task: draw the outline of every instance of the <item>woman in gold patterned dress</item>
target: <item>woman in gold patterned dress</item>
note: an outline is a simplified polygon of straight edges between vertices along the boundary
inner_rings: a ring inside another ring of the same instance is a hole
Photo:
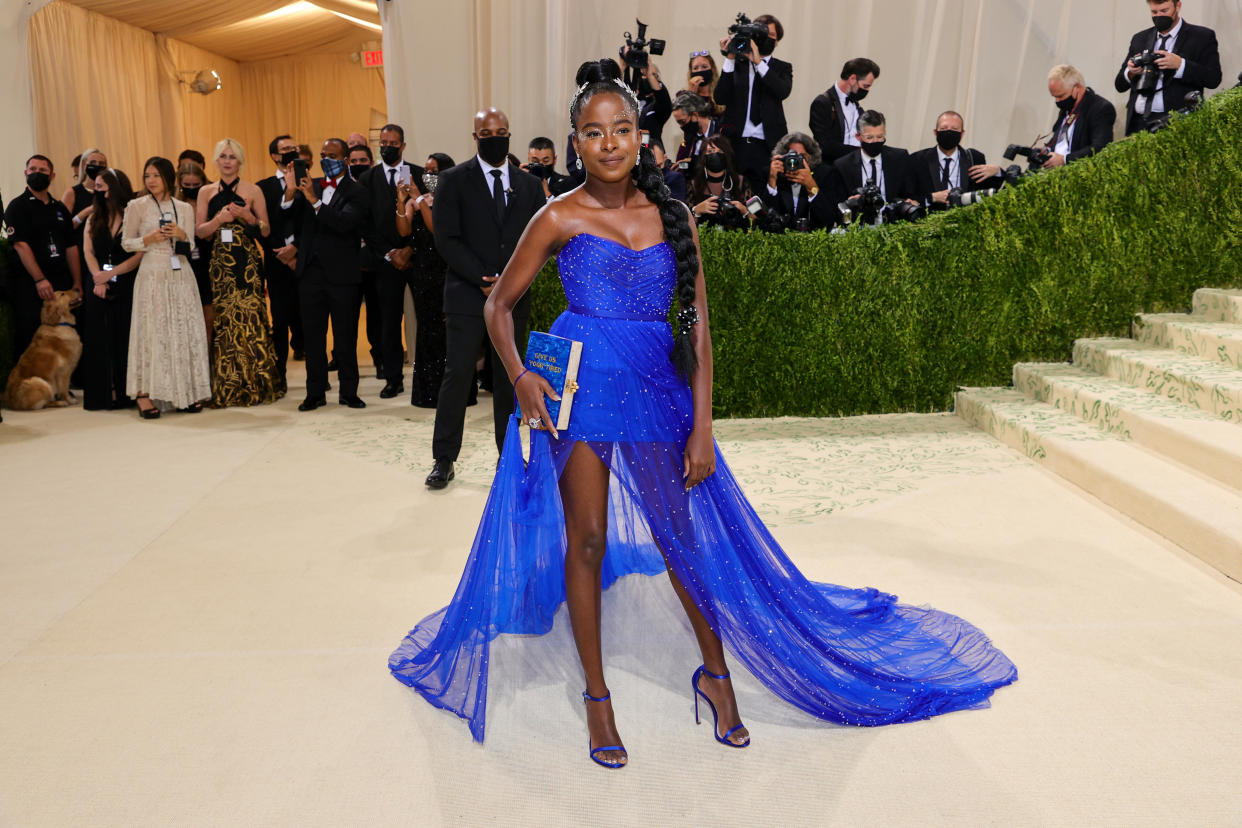
[[[202,188],[197,201],[197,235],[204,239],[214,237],[209,268],[213,308],[212,365],[212,407],[247,406],[273,402],[285,394],[287,386],[277,370],[274,344],[269,320],[262,277],[262,255],[257,238],[270,230],[264,197],[257,185],[239,179],[244,160],[244,150],[235,140],[226,138],[218,143],[214,152],[220,180]]]

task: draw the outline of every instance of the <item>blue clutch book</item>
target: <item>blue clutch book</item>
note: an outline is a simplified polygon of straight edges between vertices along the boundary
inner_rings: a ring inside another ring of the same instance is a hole
[[[577,378],[583,346],[582,342],[541,332],[529,333],[525,364],[526,369],[546,379],[560,397],[559,401],[546,398],[545,403],[549,414],[558,431],[566,429],[569,424],[573,398],[578,387]]]

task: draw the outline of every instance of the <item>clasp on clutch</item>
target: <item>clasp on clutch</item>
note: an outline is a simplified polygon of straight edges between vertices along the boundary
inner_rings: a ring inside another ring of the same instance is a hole
[[[578,383],[574,380],[570,380],[566,382],[564,390],[567,393],[576,393],[579,389]]]

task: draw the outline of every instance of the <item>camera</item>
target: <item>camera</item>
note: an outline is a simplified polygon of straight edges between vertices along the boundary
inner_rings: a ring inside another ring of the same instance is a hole
[[[547,180],[550,176],[552,169],[538,162],[532,162],[527,165],[527,171],[532,175],[542,180]]]
[[[753,40],[757,45],[765,42],[769,37],[769,31],[766,25],[754,23],[743,13],[738,13],[735,23],[729,27],[728,33],[731,39],[725,51],[727,57],[730,52],[739,55],[748,55],[750,51],[750,44]]]
[[[1152,51],[1147,50],[1131,57],[1131,62],[1142,70],[1133,84],[1138,94],[1149,97],[1157,91],[1161,71],[1155,62],[1162,56]]]
[[[998,189],[992,188],[965,192],[956,187],[949,190],[948,195],[948,199],[951,206],[958,207],[969,206],[978,202],[997,193]]]
[[[899,201],[885,205],[882,211],[882,217],[886,222],[907,221],[916,221],[926,216],[926,210],[925,205],[904,201]]]
[[[1195,90],[1186,94],[1184,98],[1184,107],[1170,112],[1165,112],[1149,122],[1147,128],[1150,133],[1155,133],[1168,126],[1174,114],[1187,115],[1196,111],[1203,105],[1204,97],[1199,91]]]
[[[838,206],[847,224],[855,217],[868,224],[874,224],[881,214],[885,206],[885,200],[878,186],[874,184],[865,184]]]
[[[667,42],[661,39],[646,40],[647,24],[636,19],[638,34],[635,40],[629,31],[624,33],[626,45],[623,56],[624,61],[627,66],[640,71],[647,68],[649,61],[648,50],[651,55],[662,56]]]
[[[746,201],[747,210],[754,220],[757,228],[762,231],[772,233],[782,233],[791,228],[791,222],[788,216],[782,212],[768,207],[759,196],[753,196]]]
[[[1040,169],[1051,158],[1054,153],[1052,149],[1048,147],[1025,146],[1010,144],[1002,155],[1007,160],[1014,160],[1019,156],[1027,158],[1030,170]]]
[[[784,154],[781,158],[786,173],[794,172],[805,167],[805,163],[804,156],[798,152],[791,151]]]

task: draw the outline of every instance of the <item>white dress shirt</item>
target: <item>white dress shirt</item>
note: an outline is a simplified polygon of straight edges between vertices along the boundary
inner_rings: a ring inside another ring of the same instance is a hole
[[[1074,121],[1066,128],[1062,129],[1054,147],[1054,152],[1061,155],[1067,159],[1071,151],[1072,139],[1077,126],[1077,118],[1075,114]],[[1071,116],[1067,115],[1067,118]]]
[[[845,123],[843,140],[846,145],[860,146],[860,142],[857,136],[857,124],[860,114],[860,108],[858,104],[848,99],[848,94],[842,91],[838,85],[834,83],[833,88],[837,95],[842,116]]]
[[[392,167],[381,160],[380,165],[383,171],[384,180],[391,184],[394,180],[400,184],[400,170],[407,167],[403,159],[396,165]]]
[[[750,118],[750,110],[753,99],[753,88],[756,76],[763,77],[768,73],[771,56],[761,58],[760,62],[753,66],[754,71],[748,74],[749,82],[747,94],[747,109],[742,132],[742,138],[753,138],[764,140],[765,136],[762,124],[752,124]],[[735,71],[735,60],[727,57],[722,64],[722,74]]]
[[[1160,72],[1156,91],[1150,99],[1150,110],[1153,114],[1167,111],[1163,93],[1164,81],[1164,73]],[[1162,39],[1167,37],[1167,41],[1164,47],[1165,50],[1172,52],[1175,48],[1177,37],[1184,21],[1179,19],[1177,23],[1168,33],[1156,33],[1155,48],[1159,49]],[[1148,114],[1148,100],[1144,95],[1138,95],[1135,101],[1135,113],[1140,114]],[[1173,76],[1179,80],[1183,77],[1186,66],[1184,58]]]
[[[862,163],[862,181],[863,185],[867,184],[871,179],[871,164],[874,160],[876,173],[874,182],[879,188],[886,201],[888,200],[883,166],[882,155],[877,156],[873,159],[864,152],[860,152]]]
[[[938,191],[945,188],[942,182],[944,163],[947,158],[950,162],[948,188],[962,187],[961,172],[961,154],[959,148],[955,148],[951,154],[947,155],[937,147],[937,160],[938,168],[936,178],[936,185],[934,190]]]
[[[493,170],[500,170],[502,187],[504,191],[505,203],[508,205],[510,193],[510,184],[509,165],[507,160],[500,166],[494,166],[485,161],[481,156],[476,156],[489,194],[493,192],[494,178],[491,174]]]

